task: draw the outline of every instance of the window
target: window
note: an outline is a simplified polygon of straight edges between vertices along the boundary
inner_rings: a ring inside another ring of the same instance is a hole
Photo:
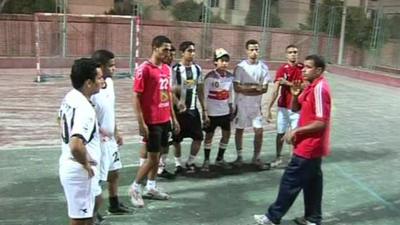
[[[236,1],[234,0],[228,0],[227,3],[227,9],[229,9],[234,10],[236,7]]]
[[[215,8],[219,7],[219,0],[211,0],[210,3],[210,7],[215,7]]]

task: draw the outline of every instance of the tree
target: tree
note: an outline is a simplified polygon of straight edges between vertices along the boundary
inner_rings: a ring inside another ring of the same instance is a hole
[[[55,12],[55,1],[53,0],[30,0],[18,1],[0,0],[0,10],[1,13],[22,14],[31,14],[37,12]],[[2,5],[3,7],[2,9],[1,7]]]
[[[202,21],[202,14],[204,7],[205,6],[201,3],[197,3],[192,0],[188,0],[186,1],[180,2],[176,4],[171,8],[171,12],[175,19],[175,20],[179,21],[200,22]],[[211,11],[209,11],[210,21],[212,23],[227,23],[223,19],[218,16],[214,15]]]
[[[246,17],[246,25],[259,26],[263,25],[262,24],[262,18],[263,2],[266,0],[251,0],[250,3],[250,7]],[[269,27],[280,27],[281,25],[281,21],[278,14],[278,1],[280,0],[272,0],[270,12],[269,23]]]

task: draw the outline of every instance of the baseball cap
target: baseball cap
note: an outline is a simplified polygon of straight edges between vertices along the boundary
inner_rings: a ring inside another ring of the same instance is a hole
[[[215,61],[223,57],[223,56],[227,56],[228,58],[230,57],[228,52],[224,49],[223,48],[219,48],[215,50],[214,53],[214,59]]]

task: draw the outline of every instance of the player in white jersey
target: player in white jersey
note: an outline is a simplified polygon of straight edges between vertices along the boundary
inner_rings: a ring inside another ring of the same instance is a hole
[[[242,152],[244,128],[253,127],[254,133],[254,153],[252,162],[257,168],[262,170],[268,168],[260,159],[263,137],[263,117],[261,111],[262,95],[268,91],[268,84],[270,79],[268,66],[258,59],[259,53],[259,43],[255,40],[250,40],[246,42],[247,58],[238,64],[234,71],[235,80],[234,78],[235,102],[237,115],[234,121],[236,126],[235,141],[237,152],[237,158],[233,165],[241,166],[243,162]]]
[[[93,53],[92,58],[99,64],[102,71],[105,84],[97,94],[93,95],[91,99],[95,107],[96,113],[100,128],[101,146],[102,154],[100,168],[100,181],[104,182],[108,181],[109,203],[108,211],[113,214],[121,214],[130,213],[131,210],[119,202],[118,193],[119,170],[122,166],[119,153],[119,148],[123,143],[122,134],[118,131],[115,116],[115,97],[114,84],[112,77],[116,69],[115,64],[115,57],[113,53],[107,50],[98,50]],[[101,217],[98,213],[99,221],[101,221]]]
[[[226,169],[230,168],[229,164],[224,161],[224,154],[230,138],[230,124],[233,113],[233,74],[227,70],[230,58],[228,52],[224,49],[220,48],[215,50],[214,57],[214,62],[216,66],[216,69],[211,71],[205,76],[204,83],[205,108],[207,108],[207,119],[205,122],[204,129],[206,133],[204,145],[205,156],[202,171],[209,172],[209,160],[214,132],[217,127],[221,127],[222,131],[222,136],[220,140],[218,153],[215,164]]]
[[[59,161],[59,174],[66,198],[68,207],[68,214],[70,218],[70,225],[92,225],[92,220],[95,203],[95,198],[101,191],[98,180],[98,167],[101,155],[99,133],[95,111],[89,100],[92,95],[99,92],[104,83],[101,70],[96,62],[91,59],[83,58],[74,61],[70,76],[73,88],[64,98],[60,107],[58,116],[61,133],[62,151]]]

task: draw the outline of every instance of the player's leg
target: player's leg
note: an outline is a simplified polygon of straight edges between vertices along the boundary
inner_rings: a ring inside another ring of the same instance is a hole
[[[238,128],[236,128],[235,131],[235,144],[237,153],[237,157],[235,161],[233,163],[234,166],[241,167],[243,164],[243,137],[244,129]]]
[[[253,142],[254,148],[254,152],[252,160],[252,162],[256,167],[257,169],[262,170],[269,169],[269,165],[268,167],[261,159],[261,155],[263,140],[263,118],[260,113],[260,115],[256,117],[252,120],[252,124],[254,132],[254,138]]]
[[[231,130],[230,121],[230,117],[229,115],[227,116],[223,116],[218,118],[219,121],[218,124],[221,128],[222,132],[222,136],[219,143],[219,147],[216,160],[216,166],[219,166],[224,168],[225,169],[230,169],[231,167],[224,159],[224,155],[229,142]]]
[[[278,107],[277,118],[277,126],[276,145],[276,156],[275,160],[271,162],[271,167],[277,167],[282,164],[282,151],[284,142],[283,138],[288,127],[289,123],[289,118],[288,109],[282,107]]]
[[[322,211],[321,207],[322,203],[323,185],[323,174],[321,168],[321,164],[322,160],[320,158],[318,159],[309,160],[311,165],[309,167],[309,177],[305,183],[303,189],[305,214],[304,215],[305,220],[320,225],[322,218]]]
[[[208,172],[210,169],[210,156],[212,144],[212,140],[214,135],[214,132],[217,126],[216,125],[216,117],[209,116],[210,121],[208,125],[209,126],[204,127],[205,134],[204,145],[204,160],[201,171]]]
[[[200,114],[198,110],[194,111],[194,115],[190,117],[191,124],[192,124],[190,132],[188,132],[188,136],[193,140],[191,144],[190,153],[188,157],[187,161],[185,165],[187,170],[187,172],[192,173],[196,172],[197,167],[195,164],[195,160],[199,151],[200,151],[202,141],[203,141],[204,137],[202,129],[202,127]],[[189,120],[187,125],[188,127],[189,125]]]

